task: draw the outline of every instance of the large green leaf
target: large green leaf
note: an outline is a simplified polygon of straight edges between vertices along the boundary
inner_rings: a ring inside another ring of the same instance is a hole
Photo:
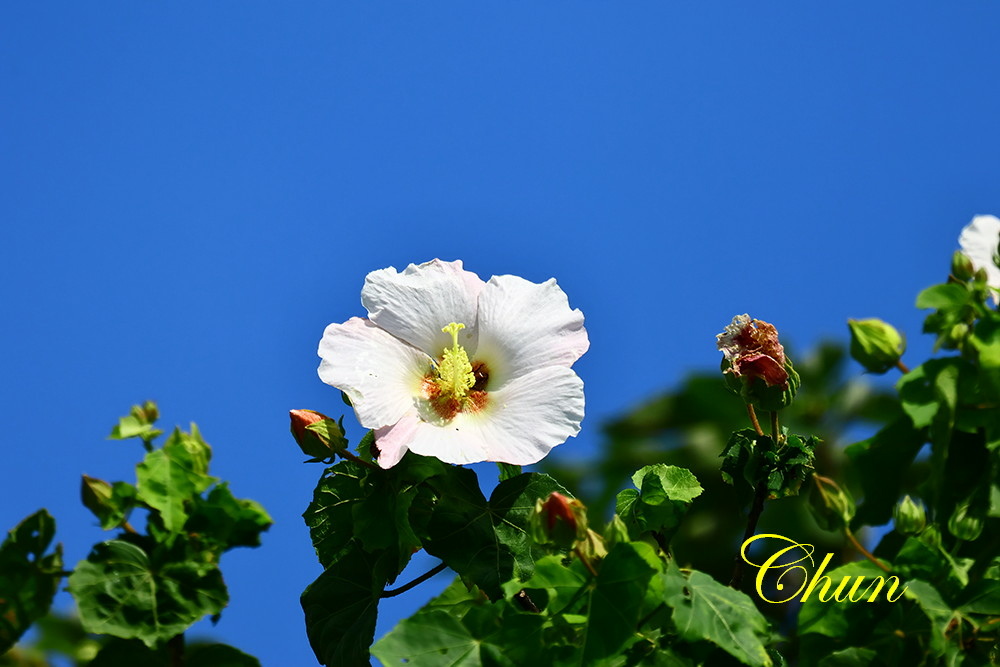
[[[446,467],[435,459],[408,453],[401,462],[389,470],[371,469],[352,461],[341,461],[325,471],[314,492],[313,500],[303,515],[321,564],[326,568],[334,564],[355,537],[368,552],[387,550],[392,552],[395,568],[390,577],[390,582],[403,569],[414,551],[421,547],[421,541],[415,531],[414,524],[421,525],[428,519],[435,499],[434,491],[424,481],[444,473]]]
[[[332,667],[350,667],[369,664],[369,647],[373,640],[379,600],[392,565],[384,552],[376,555],[365,552],[353,541],[333,565],[321,574],[302,594],[301,603],[305,614],[306,630],[311,647],[320,663]]]
[[[435,480],[440,496],[427,527],[427,539],[423,545],[429,553],[440,558],[457,573],[478,586],[493,599],[502,597],[501,586],[512,579],[524,580],[531,576],[534,564],[531,541],[527,531],[529,518],[534,510],[536,500],[548,497],[553,490],[568,495],[567,491],[549,476],[537,473],[523,474],[499,483],[488,502],[479,488],[477,476],[471,469],[451,467],[447,476]]]
[[[168,667],[173,664],[168,648],[151,649],[139,641],[114,638],[106,643],[92,660],[87,663],[87,667],[117,667],[142,665],[142,667]],[[216,643],[205,644],[201,643],[193,643],[183,647],[183,664],[187,667],[260,667],[260,662],[255,658],[229,645]]]
[[[893,509],[902,494],[906,471],[925,441],[921,433],[905,415],[896,420],[868,439],[854,444],[846,448],[846,454],[853,461],[855,474],[859,477],[863,493],[863,503],[857,511],[853,522],[855,526],[884,524],[892,518]]]
[[[164,527],[171,532],[180,532],[189,516],[187,506],[193,497],[208,488],[214,480],[206,474],[210,452],[196,431],[190,435],[176,430],[162,448],[148,453],[143,462],[137,466],[137,498],[159,512]]]
[[[373,647],[372,652],[386,666],[404,664],[420,667],[515,667],[528,664],[537,659],[543,649],[541,631],[545,619],[541,615],[517,612],[507,602],[475,606],[461,618],[434,607],[425,608],[412,617],[403,621]]]
[[[673,619],[679,635],[687,641],[705,640],[718,646],[745,664],[757,667],[766,667],[772,664],[765,645],[770,636],[768,623],[748,596],[720,583],[705,573],[693,571],[686,578],[675,569],[667,581],[667,604],[673,608]]]
[[[112,540],[95,546],[85,561],[80,562],[69,579],[69,590],[76,599],[82,624],[90,632],[120,637],[141,639],[147,646],[154,647],[183,632],[192,624],[204,616],[219,614],[228,602],[228,594],[220,572],[214,564],[197,561],[169,561],[154,565],[145,551],[133,544],[120,540]]]
[[[0,656],[12,647],[31,624],[47,613],[62,576],[62,546],[57,544],[52,553],[45,553],[53,539],[55,531],[55,520],[43,509],[26,518],[10,531],[0,547]]]
[[[644,600],[650,580],[662,568],[662,564],[651,547],[643,542],[616,544],[601,564],[590,599],[587,631],[583,649],[583,664],[592,664],[597,661],[617,654],[637,631]]]

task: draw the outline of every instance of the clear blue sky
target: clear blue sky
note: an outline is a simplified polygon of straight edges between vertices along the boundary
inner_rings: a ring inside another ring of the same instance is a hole
[[[5,3],[0,10],[0,369],[3,488],[0,492],[0,532],[43,505],[53,512],[71,564],[103,536],[78,500],[79,475],[131,480],[140,446],[103,440],[117,416],[145,397],[159,400],[167,425],[196,420],[215,449],[214,469],[239,495],[260,500],[277,520],[260,549],[232,552],[222,562],[233,600],[213,634],[275,665],[313,665],[297,597],[319,571],[301,517],[321,468],[306,465],[287,432],[287,409],[305,407],[341,413],[339,393],[318,381],[316,347],[325,324],[362,314],[358,292],[368,270],[457,257],[482,276],[511,272],[539,282],[554,275],[585,316],[593,347],[575,367],[586,382],[588,413],[580,436],[556,450],[564,457],[592,455],[602,421],[693,370],[718,365],[713,336],[738,312],[771,321],[799,346],[846,333],[846,317],[883,316],[903,328],[922,351],[914,293],[945,276],[959,230],[975,213],[1000,213],[1000,52],[996,47],[1000,5],[994,2],[685,3],[681,2],[230,3]],[[384,607],[380,634],[424,600],[418,592]]]

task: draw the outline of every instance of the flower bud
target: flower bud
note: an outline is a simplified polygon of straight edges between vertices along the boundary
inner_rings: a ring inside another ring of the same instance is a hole
[[[955,509],[948,523],[948,530],[957,538],[964,541],[973,541],[977,539],[982,532],[984,525],[983,518],[969,513],[970,509],[969,504],[959,504]]]
[[[847,490],[843,489],[832,480],[813,474],[814,483],[810,490],[809,499],[809,508],[818,525],[825,530],[840,530],[848,526],[855,513],[856,507],[854,500]]]
[[[799,378],[778,339],[776,328],[769,323],[751,318],[746,314],[734,316],[733,320],[717,338],[717,346],[724,355],[721,367],[729,388],[743,398],[745,402],[767,411],[776,411],[791,404],[799,385]]]
[[[951,274],[960,281],[967,281],[972,278],[975,272],[975,268],[971,259],[961,251],[956,251],[953,255],[951,266]]]
[[[908,494],[896,506],[894,512],[895,527],[898,532],[904,535],[914,535],[920,533],[924,528],[926,524],[926,516],[924,508],[912,500]]]
[[[343,431],[337,422],[322,414],[312,410],[300,409],[290,411],[291,424],[290,429],[292,434],[303,453],[315,460],[325,460],[330,458],[336,451],[345,449],[347,444]]]
[[[531,520],[532,536],[537,544],[553,544],[560,548],[567,549],[579,540],[585,539],[588,531],[585,506],[578,500],[569,498],[557,492],[552,492],[545,500],[539,499],[536,503],[535,510]]]
[[[90,510],[101,519],[106,514],[112,498],[112,486],[107,482],[100,479],[83,475],[81,486],[81,497],[83,505]]]
[[[873,318],[861,320],[848,319],[848,324],[851,334],[850,355],[871,373],[881,374],[896,366],[906,348],[905,338],[892,326],[879,319]]]

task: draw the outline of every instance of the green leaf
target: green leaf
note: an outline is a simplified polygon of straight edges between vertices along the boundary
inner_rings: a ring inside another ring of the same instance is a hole
[[[948,641],[946,634],[950,623],[956,614],[931,584],[917,579],[911,579],[906,582],[906,597],[915,601],[930,621],[931,626],[930,639],[930,647],[939,655],[943,654]]]
[[[704,491],[702,487],[695,476],[687,469],[675,466],[660,464],[656,464],[642,467],[632,477],[633,484],[641,490],[647,477],[654,477],[659,480],[661,489],[666,499],[690,503]],[[646,502],[653,504],[659,504],[663,502],[644,493]]]
[[[445,474],[446,466],[436,459],[408,453],[401,462],[389,470],[372,469],[351,461],[342,461],[325,470],[314,492],[313,500],[303,515],[321,564],[326,568],[334,563],[353,538],[357,538],[365,550],[372,552],[391,549],[395,565],[394,578],[405,566],[414,551],[422,545],[416,531],[429,518],[435,495],[426,480]]]
[[[902,416],[868,439],[854,444],[846,448],[846,454],[854,464],[853,469],[860,479],[863,495],[863,503],[858,509],[853,523],[855,527],[862,525],[880,525],[890,521],[895,506],[903,491],[904,478],[907,470],[925,441],[920,432],[914,427],[909,418]]]
[[[187,506],[195,496],[205,490],[215,480],[206,474],[210,452],[195,432],[190,437],[176,429],[163,448],[147,453],[143,462],[137,466],[137,498],[159,512],[164,526],[169,532],[180,532],[188,517]]]
[[[616,512],[628,528],[631,535],[636,538],[645,531],[655,531],[660,534],[662,543],[666,544],[678,528],[690,502],[702,492],[702,488],[692,473],[686,469],[662,464],[645,466],[633,475],[632,481],[641,491],[626,489],[619,493],[616,502]]]
[[[818,663],[818,667],[865,667],[872,664],[878,655],[876,651],[870,649],[857,647],[851,647],[831,654],[824,658]]]
[[[82,625],[90,632],[126,638],[138,638],[151,648],[183,632],[192,624],[204,616],[219,614],[228,602],[228,594],[220,572],[214,564],[195,561],[169,561],[154,565],[145,551],[133,544],[120,540],[113,540],[96,545],[85,561],[80,562],[69,579],[69,590],[77,601]]]
[[[226,482],[214,486],[205,499],[195,496],[190,517],[185,525],[186,532],[196,533],[204,540],[215,542],[221,547],[220,552],[236,547],[256,547],[260,545],[260,535],[272,525],[273,521],[264,508],[254,500],[234,498]]]
[[[528,664],[542,652],[541,631],[545,619],[538,614],[519,613],[503,602],[491,605],[479,606],[460,618],[436,608],[426,607],[410,618],[404,620],[372,648],[372,652],[384,665],[405,664],[415,667],[432,667],[515,666]]]
[[[531,576],[534,564],[531,541],[528,532],[528,524],[537,500],[547,498],[552,491],[571,495],[548,475],[534,473],[526,474],[501,482],[495,489],[488,503],[481,491],[476,474],[472,469],[449,467],[447,476],[434,479],[440,496],[427,527],[427,540],[423,543],[427,552],[441,559],[463,577],[477,585],[493,599],[501,597],[501,585],[514,578],[525,580]]]
[[[168,651],[162,648],[157,650],[149,648],[139,641],[113,638],[104,645],[91,662],[87,662],[87,667],[121,667],[125,665],[141,665],[145,667],[167,667],[171,664]],[[184,666],[189,667],[260,667],[260,662],[255,658],[231,646],[218,643],[203,644],[191,643],[184,647]]]
[[[305,614],[306,630],[311,647],[320,663],[333,667],[352,667],[356,665],[369,665],[369,647],[373,640],[379,599],[391,569],[385,554],[373,555],[363,550],[353,541],[336,562],[307,587],[300,599]]]
[[[651,547],[643,542],[616,544],[601,564],[590,599],[588,626],[583,652],[583,663],[588,664],[615,655],[636,632],[650,580],[662,569],[662,564]]]
[[[54,537],[55,529],[55,520],[43,509],[26,518],[10,531],[0,547],[0,655],[9,650],[32,624],[47,613],[62,576],[62,546],[57,544],[52,554],[45,554]]]
[[[925,289],[918,294],[916,301],[916,307],[922,309],[955,310],[966,304],[970,298],[970,292],[965,284],[947,283],[932,286]]]
[[[667,604],[673,607],[673,620],[681,637],[688,641],[706,640],[718,646],[745,664],[757,667],[766,667],[772,664],[765,645],[770,636],[768,623],[748,596],[718,582],[710,576],[698,571],[692,571],[686,579],[676,570],[668,581]]]
[[[152,440],[162,434],[162,431],[155,428],[152,424],[144,422],[131,414],[120,418],[118,423],[112,430],[108,438],[118,440],[130,439],[137,437],[147,440]]]
[[[219,643],[213,643],[205,645],[193,645],[186,654],[185,667],[260,667],[260,662],[256,658],[228,645]]]
[[[353,505],[361,502],[366,496],[365,485],[367,470],[360,464],[350,461],[342,461],[325,470],[314,492],[313,500],[302,516],[310,530],[311,539],[320,562],[324,568],[329,568],[347,547],[353,536]]]

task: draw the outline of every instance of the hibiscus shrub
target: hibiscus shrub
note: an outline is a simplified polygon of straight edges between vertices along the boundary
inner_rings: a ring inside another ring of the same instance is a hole
[[[460,386],[488,393],[497,388],[476,377],[477,338],[494,336],[476,316],[475,296],[489,289],[455,264],[433,263],[392,275],[452,274],[427,292],[442,295],[445,312],[429,319],[452,335],[426,344],[365,298],[370,315],[379,313],[379,325],[354,323],[344,350],[325,338],[323,378],[346,391],[364,425],[375,427],[352,451],[340,423],[311,411],[292,411],[292,432],[310,460],[328,463],[304,516],[324,572],[301,595],[309,640],[322,665],[367,665],[373,656],[386,665],[995,665],[1000,624],[1000,319],[985,272],[973,268],[921,293],[917,306],[934,309],[924,327],[947,353],[910,370],[901,359],[906,345],[897,331],[879,320],[851,321],[852,356],[871,372],[900,372],[895,391],[872,389],[847,368],[843,348],[825,344],[793,365],[771,324],[739,315],[719,337],[724,377],[699,375],[606,427],[607,445],[599,462],[543,461],[542,472],[520,472],[521,459],[498,455],[509,443],[482,444],[502,430],[475,430],[475,419],[489,419],[489,397],[468,400]],[[449,587],[373,645],[379,600],[404,593],[444,569],[457,575]],[[364,365],[382,353],[356,334],[376,329],[378,337],[405,335],[389,343],[400,363],[364,377]],[[793,544],[771,574],[759,567],[770,553],[747,546],[755,536]],[[406,584],[396,581],[414,554],[421,549],[441,563]],[[404,302],[415,283],[382,281],[378,298],[387,304]],[[496,486],[459,464],[479,460],[500,461]],[[471,334],[461,345],[448,308],[462,302]],[[390,411],[371,391],[390,381],[397,406]],[[846,437],[862,426],[876,435],[846,447]],[[448,409],[420,407],[450,391]],[[867,528],[878,527],[877,547],[865,548]],[[469,439],[447,431],[456,418]],[[549,443],[523,448],[544,455]]]

